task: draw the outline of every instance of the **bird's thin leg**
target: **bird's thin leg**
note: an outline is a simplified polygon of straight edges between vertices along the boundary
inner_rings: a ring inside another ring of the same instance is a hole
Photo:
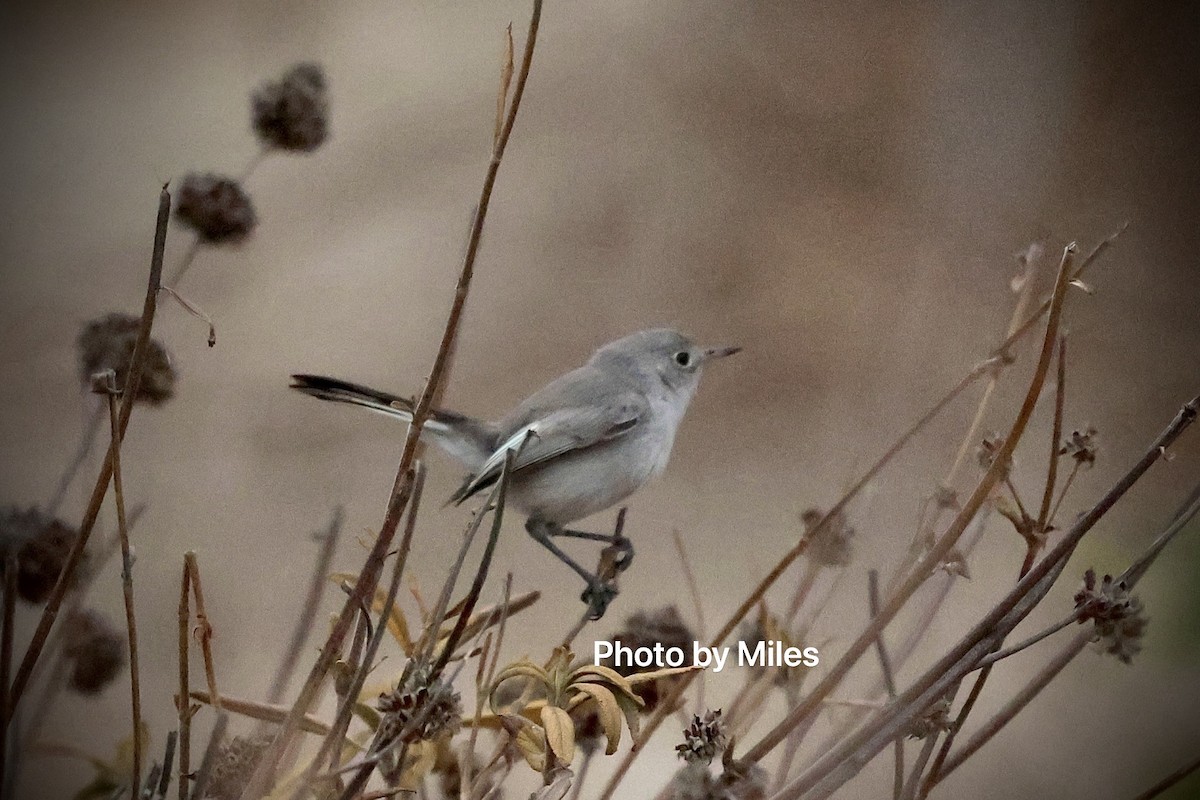
[[[560,528],[540,520],[531,519],[526,522],[526,530],[534,539],[582,577],[588,586],[580,598],[589,605],[590,618],[594,620],[602,617],[608,605],[618,592],[614,587],[604,582],[596,575],[586,570],[554,543],[552,538]]]
[[[558,536],[604,542],[611,544],[615,542],[615,537],[611,534],[606,534],[562,528],[552,527],[548,531],[550,536]]]
[[[564,528],[554,525],[548,525],[549,535],[603,542],[615,548],[619,553],[613,563],[617,572],[622,572],[629,567],[633,559],[634,553],[632,541],[623,536],[619,529],[614,534],[605,534]]]

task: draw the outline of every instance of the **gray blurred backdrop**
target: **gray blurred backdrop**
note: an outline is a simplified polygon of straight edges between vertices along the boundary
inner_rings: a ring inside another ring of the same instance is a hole
[[[694,623],[669,532],[680,530],[695,563],[710,628],[723,619],[798,535],[801,509],[831,503],[904,427],[987,352],[1008,322],[1015,254],[1036,238],[1047,243],[1048,269],[1072,238],[1085,250],[1129,219],[1131,225],[1089,278],[1096,295],[1071,294],[1067,427],[1095,423],[1104,439],[1098,466],[1080,477],[1066,512],[1087,507],[1200,386],[1196,118],[1200,81],[1197,22],[1185,4],[1151,11],[1136,3],[840,3],[550,0],[521,116],[499,177],[446,405],[493,416],[612,337],[653,324],[674,324],[707,341],[743,345],[745,353],[709,371],[664,477],[632,500],[628,527],[640,554],[598,636],[613,631],[628,612],[675,601]],[[314,532],[339,502],[348,510],[339,567],[357,569],[391,487],[404,430],[384,419],[314,402],[286,389],[290,371],[325,372],[406,392],[418,392],[437,344],[489,150],[504,26],[512,20],[520,49],[529,10],[525,2],[14,3],[0,12],[4,235],[0,241],[1,503],[44,503],[77,442],[87,399],[78,382],[74,339],[82,323],[107,311],[141,308],[158,186],[193,169],[238,172],[256,150],[247,117],[249,91],[300,59],[321,61],[332,83],[333,138],[311,157],[270,157],[248,181],[262,224],[244,246],[202,251],[183,290],[215,318],[219,343],[209,350],[202,324],[164,302],[155,331],[175,354],[179,395],[160,410],[137,410],[123,457],[130,499],[150,503],[135,536],[147,716],[157,743],[173,723],[176,600],[182,552],[199,552],[222,686],[231,695],[264,696],[311,568]],[[1139,588],[1152,620],[1143,654],[1131,668],[1089,652],[943,790],[944,796],[1093,798],[1128,796],[1193,755],[1200,736],[1197,537],[1194,528]],[[821,634],[831,656],[864,621],[865,570],[892,567],[912,533],[919,499],[942,477],[973,411],[977,392],[956,405],[853,506],[857,554]],[[1068,571],[1120,571],[1163,525],[1200,470],[1194,432],[1101,524]],[[580,610],[577,581],[509,521],[488,591],[495,597],[504,571],[545,596],[506,639],[505,657],[544,656]],[[951,642],[1013,579],[1024,545],[996,521],[934,630],[932,644]],[[60,702],[45,734],[106,756],[127,719],[124,679],[98,698]],[[468,514],[428,503],[410,565],[433,594]],[[1049,418],[1041,408],[1015,474],[1030,496],[1040,484]],[[981,702],[980,721],[1038,665],[1049,649],[996,671]],[[630,776],[625,793],[664,781],[673,768],[670,730]],[[1032,360],[1026,346],[987,422],[990,429],[1009,424]],[[25,770],[53,783],[55,797],[83,781],[84,766],[48,757]],[[432,455],[429,494],[440,500],[461,478],[452,462]],[[876,763],[845,796],[880,797],[889,765]],[[1031,624],[1060,618],[1077,583],[1068,576]],[[120,618],[120,583],[115,570],[96,586],[96,604]],[[76,523],[95,469],[93,460],[63,510]],[[191,238],[177,227],[168,242],[168,272]],[[714,703],[738,680],[709,676]]]

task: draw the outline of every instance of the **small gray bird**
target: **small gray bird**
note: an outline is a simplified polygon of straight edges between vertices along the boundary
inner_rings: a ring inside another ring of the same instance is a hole
[[[570,523],[616,505],[665,469],[679,425],[694,395],[705,363],[740,351],[735,347],[699,348],[689,338],[671,329],[651,329],[632,334],[600,347],[584,365],[557,378],[529,397],[499,421],[489,422],[446,410],[435,410],[423,429],[434,442],[471,472],[450,500],[457,505],[497,481],[509,450],[516,450],[507,499],[528,516],[526,527],[531,536],[584,578],[588,585],[582,597],[593,619],[599,619],[617,591],[573,560],[554,543],[553,537],[566,536],[616,544],[625,552],[619,567],[623,569],[632,558],[632,547],[624,537],[567,529]],[[357,405],[406,421],[412,419],[413,400],[329,377],[294,374],[292,387],[320,399]]]

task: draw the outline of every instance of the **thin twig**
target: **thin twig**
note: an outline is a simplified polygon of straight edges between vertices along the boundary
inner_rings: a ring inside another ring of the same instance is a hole
[[[813,766],[788,786],[775,800],[793,800],[820,785],[820,789],[812,792],[814,798],[826,797],[854,775],[899,732],[915,714],[943,695],[962,678],[1027,616],[1048,592],[1081,540],[1145,473],[1195,420],[1200,410],[1200,397],[1196,397],[1183,406],[1177,415],[1159,435],[1142,456],[1063,537],[1030,571],[1021,581],[910,687],[876,717],[823,755]]]
[[[211,647],[213,631],[206,610],[197,558],[193,550],[185,553],[185,565],[189,572],[189,581],[195,603],[195,615],[197,622],[194,633],[200,645],[205,668],[205,675],[212,704],[216,709],[221,710],[221,699],[216,684],[214,660]]]
[[[876,640],[876,649],[884,682],[889,698],[894,700],[897,692],[893,668],[882,631]],[[905,773],[904,737],[898,736],[895,741],[894,752],[893,798],[899,799],[903,790]],[[879,593],[879,576],[877,570],[871,569],[868,573],[868,589],[869,611],[872,617],[878,615],[881,603]]]
[[[1136,796],[1133,800],[1149,800],[1160,795],[1186,778],[1194,772],[1200,769],[1200,754],[1168,775],[1148,789]]]
[[[332,747],[341,740],[348,728],[353,710],[376,658],[387,627],[387,621],[392,613],[409,555],[424,486],[426,472],[422,461],[416,461],[413,489],[413,497],[393,567],[393,573],[376,628],[362,660],[354,675],[343,702],[339,707],[333,725],[307,770],[302,785],[310,780],[321,763],[328,757],[331,761],[338,756]]]
[[[977,668],[986,668],[1002,660],[1018,653],[1079,621],[1079,613],[1073,613],[1058,622],[1016,644],[997,651],[984,658],[979,664]]]
[[[947,759],[944,767],[931,785],[943,779],[990,740],[993,736],[1017,715],[1093,638],[1092,630],[1083,630],[1018,693],[958,750]],[[1197,484],[1182,505],[1167,528],[1127,570],[1118,578],[1131,588],[1138,582],[1153,561],[1167,544],[1175,537],[1200,510],[1200,484]]]
[[[506,576],[503,593],[500,618],[494,643],[490,648],[486,647],[480,658],[480,670],[476,682],[476,699],[474,721],[469,734],[466,750],[466,757],[461,760],[462,788],[460,795],[468,798],[472,796],[474,781],[474,758],[479,729],[486,697],[492,685],[499,664],[499,656],[505,633],[512,587],[513,574],[509,572]],[[490,660],[487,658],[490,649]]]
[[[1050,518],[1049,513],[1056,483],[1060,444],[1062,437],[1062,424],[1065,401],[1065,389],[1066,334],[1059,337],[1058,350],[1057,373],[1054,414],[1048,463],[1048,472],[1035,533],[1042,534],[1047,531]]]
[[[292,739],[301,716],[315,698],[349,629],[356,608],[366,597],[372,597],[386,556],[411,492],[412,469],[421,432],[430,413],[433,399],[444,379],[447,363],[454,346],[469,291],[487,212],[498,172],[507,143],[514,127],[532,61],[542,7],[542,0],[534,0],[532,17],[518,80],[503,130],[493,149],[454,296],[437,354],[424,389],[415,405],[388,510],[376,542],[355,584],[353,596],[348,598],[304,684],[290,714],[271,745],[264,754],[249,781],[243,795],[252,800],[265,794],[281,755]]]
[[[321,544],[314,566],[313,572],[300,615],[294,627],[284,658],[277,671],[268,695],[268,702],[274,704],[281,702],[301,656],[304,644],[309,637],[319,609],[321,597],[328,578],[344,520],[344,509],[337,505],[324,531],[316,537]],[[386,614],[382,619],[387,620]]]
[[[46,507],[46,514],[52,517],[56,516],[74,479],[91,452],[105,416],[105,404],[94,396],[88,395],[88,401],[91,405],[76,453],[64,471],[52,496]]]
[[[681,567],[692,602],[697,622],[696,634],[700,640],[706,640],[708,636],[700,590],[689,558],[680,533],[678,529],[672,529],[672,535],[674,544],[680,560]],[[696,699],[696,713],[702,713],[704,708],[704,699],[705,681],[699,681]],[[582,780],[582,774],[576,783],[577,787]],[[579,793],[577,788],[575,794]]]
[[[223,710],[218,712],[209,740],[193,782],[191,794],[192,800],[198,800],[204,798],[210,776],[228,724],[229,714]]]
[[[16,548],[9,545],[4,554],[3,579],[3,626],[0,635],[0,718],[3,722],[0,726],[0,797],[6,797],[8,793],[7,789],[8,769],[11,761],[8,750],[8,720],[11,712],[9,686],[12,665],[14,630],[14,616],[16,603],[18,562]]]
[[[925,580],[947,555],[1002,476],[1034,410],[1047,374],[1060,319],[1068,276],[1071,272],[1074,250],[1073,244],[1064,249],[1038,363],[1021,407],[993,462],[950,526],[898,587],[889,600],[807,697],[742,757],[751,762],[760,760],[785,738],[789,730],[818,708],[821,701],[830,694]]]
[[[17,707],[45,645],[81,560],[107,492],[113,469],[113,450],[110,446],[76,536],[56,582],[49,596],[13,682],[10,702],[13,710]],[[127,373],[126,385],[122,389],[122,400],[118,424],[118,440],[124,437],[139,389],[149,347],[150,334],[154,319],[161,276],[170,208],[170,195],[165,185],[160,193],[148,286],[139,328]]]
[[[191,613],[190,608],[190,574],[185,556],[180,582],[181,588],[177,615],[178,623],[178,691],[176,699],[179,722],[179,755],[178,796],[179,800],[188,800],[191,765],[191,721],[194,711],[190,699],[190,672],[189,653]]]
[[[141,719],[140,673],[132,572],[133,561],[126,516],[120,453],[121,447],[115,378],[115,374],[110,370],[106,378],[107,388],[107,399],[111,429],[111,445],[112,481],[114,492],[122,557],[122,586],[128,641],[133,742],[132,747],[132,780],[130,786],[135,788],[140,786],[143,763]]]
[[[921,431],[947,406],[979,378],[989,373],[996,364],[1003,363],[1011,346],[1028,334],[1042,316],[1053,308],[1055,294],[1043,302],[1031,315],[997,346],[910,428],[894,444],[843,497],[817,525],[814,533],[826,524],[834,512],[840,511]],[[681,677],[663,705],[646,721],[634,747],[618,764],[598,800],[610,800],[644,744],[665,720],[673,706],[695,677],[695,673],[687,673]],[[720,646],[757,602],[803,551],[804,540],[787,553],[776,566],[759,584],[717,635],[712,646]],[[1070,275],[1075,280],[1104,253],[1127,227],[1127,222],[1096,246]]]

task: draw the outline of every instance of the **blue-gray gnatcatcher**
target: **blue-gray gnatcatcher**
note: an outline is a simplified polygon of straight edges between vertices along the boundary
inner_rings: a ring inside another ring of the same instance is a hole
[[[585,364],[548,383],[495,423],[444,410],[434,410],[424,429],[432,440],[471,471],[451,501],[457,504],[498,480],[508,450],[517,450],[510,478],[508,500],[528,516],[526,527],[531,536],[582,576],[588,585],[583,595],[593,619],[601,617],[617,590],[578,564],[554,543],[553,537],[564,536],[614,543],[624,550],[621,569],[632,559],[632,548],[624,537],[568,529],[567,524],[616,505],[665,469],[680,422],[695,393],[705,363],[740,351],[735,347],[698,348],[689,338],[671,329],[651,329],[632,334],[600,347]],[[320,399],[355,404],[409,422],[414,405],[411,399],[332,378],[302,374],[293,376],[292,387]]]

